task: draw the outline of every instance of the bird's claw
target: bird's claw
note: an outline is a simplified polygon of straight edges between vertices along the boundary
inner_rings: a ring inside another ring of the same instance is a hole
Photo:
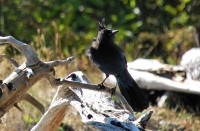
[[[97,86],[99,90],[104,90],[105,88],[105,86],[101,83],[102,84],[98,84],[98,86]]]

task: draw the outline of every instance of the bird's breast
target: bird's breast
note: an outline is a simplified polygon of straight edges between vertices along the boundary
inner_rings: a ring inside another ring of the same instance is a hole
[[[121,73],[127,66],[126,59],[123,53],[117,46],[117,45],[112,44],[108,43],[107,44],[103,43],[103,44],[96,45],[96,41],[95,43],[93,43],[90,49],[90,58],[97,66],[101,71],[107,74],[117,75]]]

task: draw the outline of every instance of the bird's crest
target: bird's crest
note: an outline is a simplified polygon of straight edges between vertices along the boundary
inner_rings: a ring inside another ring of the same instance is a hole
[[[105,29],[106,27],[105,22],[105,18],[103,18],[102,21],[98,21],[98,24],[99,30]]]

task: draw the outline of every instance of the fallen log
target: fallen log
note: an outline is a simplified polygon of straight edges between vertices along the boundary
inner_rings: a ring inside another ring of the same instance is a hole
[[[103,92],[98,92],[93,90],[81,88],[72,88],[64,85],[60,85],[52,101],[50,106],[46,112],[37,124],[33,127],[31,131],[55,130],[59,127],[65,114],[67,107],[71,105],[78,111],[82,119],[83,123],[90,125],[96,129],[104,130],[109,131],[120,131],[127,130],[131,131],[144,130],[153,112],[149,111],[146,112],[137,119],[133,115],[130,111],[124,110],[122,106],[118,103],[111,99],[111,95]],[[82,72],[78,71],[79,72],[74,72],[70,74],[66,78],[66,80],[75,81],[83,83],[89,83],[89,81],[86,77]]]
[[[185,71],[183,67],[174,65],[163,64],[156,60],[142,59],[138,59],[134,61],[129,63],[128,64],[128,70],[132,76],[136,81],[142,89],[153,90],[157,90],[170,91],[186,93],[193,94],[200,94],[200,82],[195,80],[187,79]],[[107,84],[115,85],[116,79],[112,76],[110,76],[106,81]],[[101,77],[104,78],[105,76]]]

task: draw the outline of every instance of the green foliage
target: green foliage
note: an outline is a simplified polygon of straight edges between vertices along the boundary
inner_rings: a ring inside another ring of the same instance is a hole
[[[39,121],[41,119],[39,117],[34,119],[28,115],[26,114],[23,115],[24,121],[25,121],[27,125],[33,125]]]
[[[164,0],[151,0],[147,1],[141,0],[119,0],[115,1],[83,0],[79,1],[79,0],[32,0],[1,0],[0,31],[3,35],[12,35],[20,40],[24,42],[31,43],[36,49],[38,54],[43,57],[50,59],[54,59],[58,57],[66,57],[73,54],[79,58],[85,53],[86,48],[90,45],[92,38],[96,36],[97,32],[96,21],[106,17],[107,26],[119,30],[116,40],[119,45],[123,48],[129,60],[138,57],[154,57],[162,59],[165,61],[174,63],[176,61],[170,55],[176,45],[182,38],[177,41],[177,39],[169,39],[169,32],[175,33],[177,29],[182,29],[183,33],[187,26],[198,27],[200,22],[200,15],[198,12],[200,5],[200,1],[184,0],[175,1],[171,0],[168,1]],[[186,40],[187,46],[195,41]],[[8,50],[11,54],[16,52],[9,48]],[[172,37],[177,37],[176,34]]]
[[[73,129],[69,126],[65,124],[62,123],[58,129],[57,131],[73,131]]]

